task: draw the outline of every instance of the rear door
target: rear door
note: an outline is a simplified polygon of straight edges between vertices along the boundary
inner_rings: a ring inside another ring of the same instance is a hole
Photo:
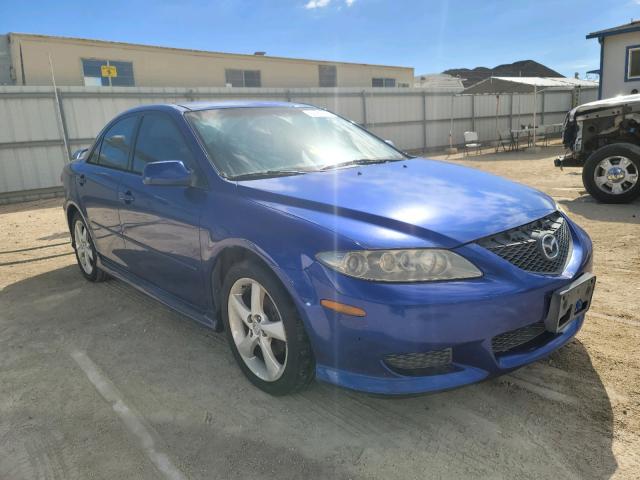
[[[132,148],[133,140],[139,118],[135,114],[121,119],[109,127],[96,144],[87,161],[80,169],[76,179],[80,202],[86,215],[87,220],[92,231],[97,251],[103,256],[122,264],[121,256],[125,245],[122,235],[119,211],[118,189],[123,173],[127,168]]]
[[[197,187],[146,185],[142,182],[142,172],[147,163],[165,160],[180,160],[190,169],[195,171],[196,165],[193,153],[189,147],[177,123],[167,114],[160,112],[145,112],[141,121],[134,150],[131,168],[123,174],[120,185],[120,216],[126,248],[125,264],[133,273],[197,307],[206,307],[200,247],[200,219],[207,195],[203,188]]]

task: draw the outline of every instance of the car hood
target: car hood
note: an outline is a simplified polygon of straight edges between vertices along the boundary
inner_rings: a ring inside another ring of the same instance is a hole
[[[365,246],[382,248],[395,244],[401,247],[408,237],[415,243],[416,238],[424,240],[427,244],[450,248],[495,233],[530,222],[554,211],[555,205],[550,197],[529,187],[474,169],[438,161],[416,158],[410,160],[340,169],[299,175],[237,182],[240,192],[254,200],[331,229]]]
[[[577,116],[598,111],[611,110],[609,109],[616,110],[621,107],[625,107],[634,111],[640,110],[640,94],[634,94],[630,95],[619,96],[595,101],[583,104],[576,107],[569,112],[569,119],[572,121]],[[616,112],[612,112],[612,114],[616,114]]]

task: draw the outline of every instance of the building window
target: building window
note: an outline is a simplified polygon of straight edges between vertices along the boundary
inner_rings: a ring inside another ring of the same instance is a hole
[[[372,87],[395,87],[396,85],[396,80],[393,78],[372,78]]]
[[[82,59],[84,82],[84,86],[135,86],[132,62],[92,59]]]
[[[261,87],[261,72],[257,70],[226,69],[225,74],[226,84],[235,87]]]
[[[319,87],[337,87],[337,67],[334,65],[318,65],[319,77]]]
[[[626,61],[627,65],[626,76],[626,80],[640,80],[640,45],[633,46],[627,47],[627,57]]]

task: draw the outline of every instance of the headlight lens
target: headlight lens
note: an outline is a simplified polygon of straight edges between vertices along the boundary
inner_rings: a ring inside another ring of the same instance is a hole
[[[410,249],[408,250],[365,250],[344,252],[334,251],[322,252],[317,255],[317,259],[325,265],[339,272],[352,277],[373,281],[390,282],[414,282],[464,279],[482,277],[481,271],[470,262],[456,253],[441,249]]]

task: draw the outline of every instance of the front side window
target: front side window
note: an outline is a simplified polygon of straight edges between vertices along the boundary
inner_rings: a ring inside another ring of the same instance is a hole
[[[640,80],[640,46],[636,46],[632,47],[627,47],[627,70],[626,74],[627,80]]]
[[[265,107],[261,108],[227,108],[190,112],[185,115],[198,133],[211,159],[221,174],[229,178],[249,177],[253,175],[275,176],[279,174],[293,174],[335,168],[352,163],[363,163],[402,160],[405,156],[387,144],[356,125],[329,112],[311,107]]]
[[[164,115],[158,114],[148,114],[143,117],[137,138],[133,162],[133,171],[136,173],[142,173],[146,164],[152,162],[170,160],[179,160],[183,162],[187,168],[192,168],[194,162],[192,156],[191,152],[185,141],[183,136],[171,119]]]
[[[119,169],[123,170],[127,168],[129,155],[131,148],[134,131],[138,120],[137,116],[131,116],[123,119],[114,124],[104,135],[101,143],[98,164],[106,167]]]
[[[396,80],[393,78],[372,78],[372,87],[395,87],[396,85]]]
[[[225,76],[226,84],[235,87],[261,87],[261,72],[257,70],[256,70],[225,69]]]
[[[133,66],[132,62],[116,61],[104,59],[82,59],[84,86],[134,86]]]

